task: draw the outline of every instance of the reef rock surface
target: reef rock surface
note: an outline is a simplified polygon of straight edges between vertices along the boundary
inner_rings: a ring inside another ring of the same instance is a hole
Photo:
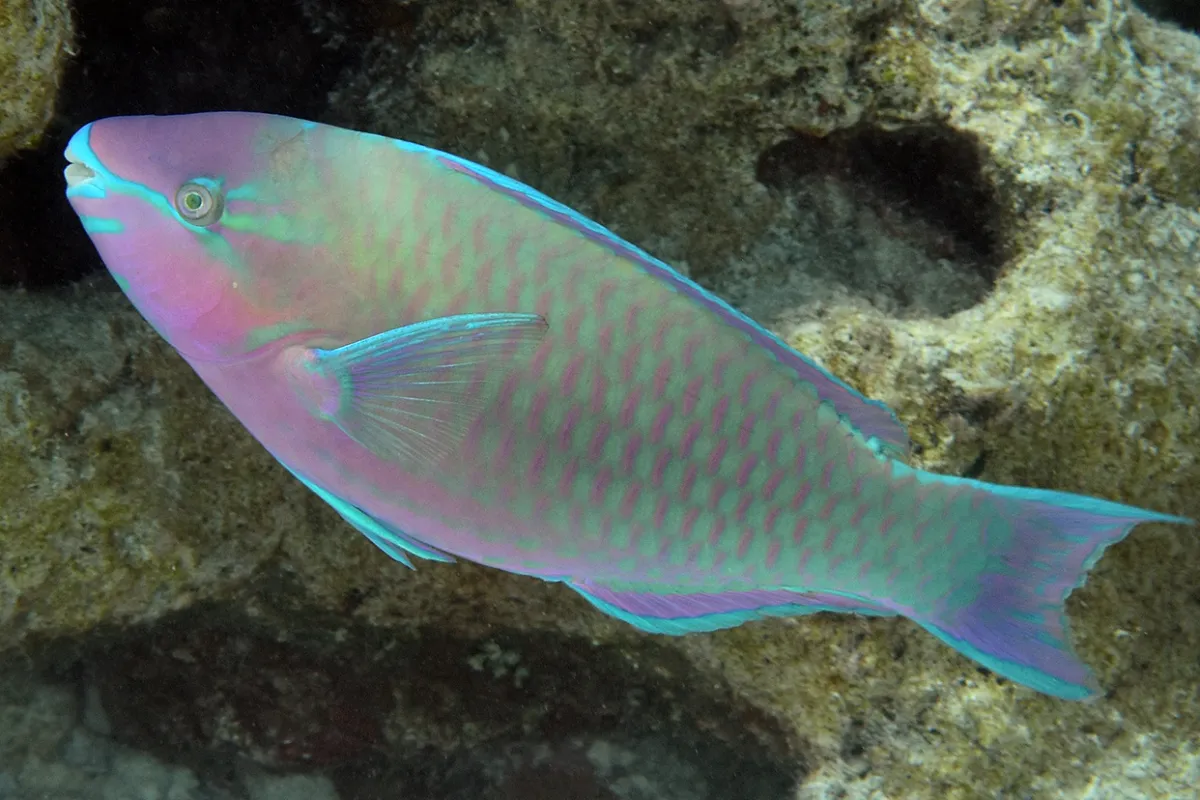
[[[67,0],[0,0],[0,164],[14,153],[36,142],[52,116],[65,65],[72,47],[73,27]]]

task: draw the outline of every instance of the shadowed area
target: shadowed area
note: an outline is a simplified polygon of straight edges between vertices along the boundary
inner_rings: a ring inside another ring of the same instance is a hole
[[[1136,0],[1136,5],[1148,14],[1158,19],[1175,24],[1185,29],[1200,33],[1200,5],[1194,0]]]
[[[114,741],[194,770],[207,784],[238,794],[246,764],[282,774],[318,770],[331,776],[340,796],[349,800],[419,797],[428,800],[719,800],[784,800],[790,796],[798,768],[776,724],[700,675],[678,653],[651,639],[637,647],[637,660],[648,668],[630,670],[627,650],[545,633],[499,629],[485,640],[459,638],[451,631],[427,627],[403,633],[384,631],[337,619],[257,606],[253,620],[226,606],[208,605],[162,619],[151,627],[93,636],[87,642],[53,644],[34,661],[53,665],[44,675],[94,697]]]
[[[839,266],[836,244],[830,248],[830,259],[808,268],[824,271],[851,291],[882,297],[897,310],[911,309],[943,316],[973,305],[991,288],[1004,261],[1010,256],[1003,237],[1002,222],[1006,217],[984,172],[981,145],[963,133],[931,125],[886,131],[866,124],[827,135],[799,132],[760,154],[756,176],[760,182],[791,197],[800,211],[824,221],[816,227],[834,238],[840,227],[847,256]],[[874,230],[877,242],[866,241]]]

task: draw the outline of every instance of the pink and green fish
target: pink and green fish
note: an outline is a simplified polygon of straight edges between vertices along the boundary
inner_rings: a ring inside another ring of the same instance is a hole
[[[925,472],[906,465],[907,433],[885,405],[867,399],[723,301],[623,239],[526,185],[459,157],[407,142],[279,116],[245,113],[105,118],[79,129],[67,147],[66,194],[110,271],[134,305],[277,460],[390,557],[410,566],[410,556],[448,561],[455,557],[568,585],[599,609],[647,631],[676,634],[731,627],[757,618],[835,611],[908,617],[960,652],[1008,678],[1061,698],[1084,698],[1098,686],[1071,649],[1063,602],[1103,552],[1138,523],[1188,520],[1085,496],[997,485]]]

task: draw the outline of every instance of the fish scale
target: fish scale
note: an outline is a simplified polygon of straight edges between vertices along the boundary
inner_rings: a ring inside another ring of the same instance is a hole
[[[908,436],[887,406],[867,399],[707,291],[595,223],[525,185],[466,160],[416,144],[260,113],[102,119],[79,130],[68,146],[67,195],[109,269],[134,304],[273,456],[371,541],[396,560],[462,558],[568,585],[597,608],[647,631],[674,634],[713,630],[767,617],[830,611],[907,616],[957,650],[1002,675],[1063,698],[1095,694],[1097,682],[1071,651],[1063,603],[1105,548],[1140,522],[1187,522],[1178,517],[1068,493],[998,485],[926,472],[905,464]]]
[[[480,248],[477,224],[462,208],[418,190],[412,205],[440,223],[440,247],[426,251],[441,285],[437,292],[418,285],[413,293],[427,302],[405,309],[413,320],[462,311],[451,302],[471,285],[484,265],[507,252],[527,255],[509,262],[510,279],[519,289],[493,282],[488,309],[555,311],[568,319],[587,318],[594,330],[583,332],[569,326],[565,344],[572,348],[609,323],[619,330],[627,349],[614,351],[596,365],[590,382],[568,368],[578,352],[551,340],[526,384],[505,384],[509,391],[526,388],[501,402],[509,412],[481,421],[476,430],[490,441],[467,441],[467,454],[478,454],[510,475],[528,475],[538,454],[535,447],[515,447],[505,433],[529,418],[538,384],[544,378],[561,391],[542,407],[540,435],[570,441],[570,447],[551,447],[552,463],[532,492],[497,491],[489,495],[494,503],[505,503],[516,517],[537,528],[543,558],[574,549],[574,539],[599,543],[590,558],[619,562],[625,578],[664,579],[664,568],[654,559],[663,547],[654,537],[674,539],[689,510],[699,512],[675,551],[686,549],[698,563],[712,564],[721,559],[722,576],[705,576],[703,585],[722,586],[729,578],[769,580],[771,576],[753,575],[770,549],[780,550],[774,562],[781,572],[799,563],[798,545],[788,537],[758,538],[753,549],[740,548],[744,532],[760,526],[772,509],[754,506],[751,517],[731,519],[743,495],[735,489],[740,465],[763,449],[768,434],[756,422],[745,445],[737,445],[747,417],[716,411],[735,407],[765,419],[768,399],[796,391],[792,380],[770,393],[754,390],[770,363],[752,358],[744,338],[731,331],[729,353],[715,352],[713,363],[693,363],[694,372],[713,390],[684,415],[674,399],[694,375],[676,368],[675,355],[683,352],[685,340],[704,322],[695,307],[671,287],[659,286],[650,300],[636,267],[596,248],[584,259],[577,243],[561,230],[523,234],[521,248],[511,251],[512,231]],[[701,503],[677,505],[662,525],[634,536],[634,521],[646,519],[664,498],[669,502],[692,467],[697,474],[691,492]],[[632,390],[638,399],[628,422],[592,412],[590,397],[596,374],[614,378],[602,406],[619,409]],[[611,487],[622,454],[630,445],[629,431],[649,431],[620,492]],[[677,458],[677,445],[693,421],[720,422],[706,425],[690,459]],[[472,212],[476,221],[505,213],[485,206],[513,201],[497,196],[479,199]],[[579,459],[570,491],[554,497],[565,460]],[[485,493],[494,476],[487,474],[452,488],[463,495]],[[603,432],[599,459],[581,459],[582,443],[590,443]],[[533,573],[549,565],[527,555],[517,565]],[[487,531],[486,520],[469,520],[485,536],[505,537],[509,531]],[[537,514],[539,499],[563,500],[550,505],[558,514]],[[791,435],[782,444],[783,453],[803,454]],[[362,252],[373,252],[379,242],[350,242]],[[580,298],[604,297],[594,309],[580,303]],[[828,565],[809,557],[809,569],[818,573]],[[638,491],[629,513],[621,513],[632,490]],[[776,516],[807,512],[779,507]],[[378,326],[404,324],[407,319],[388,319]],[[664,371],[670,376],[667,386],[655,386]],[[419,241],[425,231],[413,230],[406,234]],[[687,573],[670,578],[689,585]],[[563,278],[555,282],[537,278],[552,274]],[[391,272],[390,265],[378,265],[379,272]],[[360,253],[355,263],[370,264]],[[454,252],[452,269],[444,262]]]

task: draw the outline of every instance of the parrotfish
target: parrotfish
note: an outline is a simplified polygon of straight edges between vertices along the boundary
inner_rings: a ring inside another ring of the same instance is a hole
[[[904,616],[994,672],[1053,696],[1084,699],[1099,685],[1071,648],[1064,603],[1105,549],[1141,522],[1188,522],[1180,517],[1071,493],[996,485],[911,467],[907,431],[884,403],[870,400],[710,292],[595,222],[510,177],[454,155],[405,141],[270,114],[223,113],[103,118],[79,129],[65,150],[67,195],[107,268],[133,304],[272,456],[386,554],[411,567],[410,557],[447,561],[458,558],[567,585],[600,610],[651,633],[680,634],[732,627],[755,619],[830,611]]]

